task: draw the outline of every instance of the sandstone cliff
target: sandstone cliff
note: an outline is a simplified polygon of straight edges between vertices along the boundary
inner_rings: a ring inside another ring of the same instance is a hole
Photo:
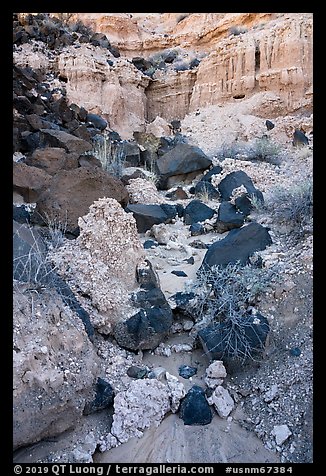
[[[110,50],[89,44],[64,47],[59,54],[51,51],[49,63],[65,81],[68,100],[81,105],[91,112],[102,114],[108,121],[110,127],[118,132],[123,139],[131,138],[134,131],[144,131],[148,123],[154,121],[158,116],[168,121],[179,119],[206,107],[242,103],[259,93],[266,93],[265,101],[258,100],[263,106],[255,110],[249,108],[248,113],[264,118],[305,112],[310,114],[312,110],[312,41],[313,19],[310,13],[101,13],[79,13],[72,16],[70,22],[80,20],[97,31],[105,33],[111,45],[120,50],[120,57],[113,55]],[[35,41],[32,47],[24,45],[25,50],[16,52],[15,60],[46,68],[46,57]],[[150,75],[136,68],[131,61],[135,56],[150,59],[156,56]],[[160,55],[173,50],[177,53],[176,61],[160,66]],[[191,65],[191,60],[196,60],[195,65]]]

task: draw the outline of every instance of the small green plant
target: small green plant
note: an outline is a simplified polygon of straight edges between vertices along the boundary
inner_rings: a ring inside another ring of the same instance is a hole
[[[296,239],[300,239],[304,234],[312,232],[313,212],[313,184],[311,179],[310,179],[289,188],[281,187],[276,187],[265,205],[266,210],[271,214],[275,222],[281,224],[290,226],[290,234]]]

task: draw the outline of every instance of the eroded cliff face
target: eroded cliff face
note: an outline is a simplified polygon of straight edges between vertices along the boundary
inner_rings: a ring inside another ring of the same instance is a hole
[[[280,114],[289,114],[303,108],[311,112],[312,104],[312,14],[306,13],[283,14],[269,13],[220,13],[108,14],[78,14],[78,18],[98,31],[105,33],[113,44],[127,57],[142,56],[147,58],[152,54],[171,48],[180,47],[185,54],[185,61],[190,54],[203,58],[197,68],[184,71],[156,72],[147,88],[146,81],[139,80],[136,96],[134,87],[123,93],[124,86],[120,84],[117,92],[116,88],[117,80],[108,89],[120,98],[115,102],[130,112],[136,104],[138,98],[145,112],[144,119],[151,122],[159,115],[168,121],[184,118],[188,113],[207,106],[224,104],[235,100],[246,99],[259,92],[275,92],[275,101],[269,101],[269,106],[262,115],[273,117]],[[115,112],[117,118],[114,122],[119,127],[123,114]],[[137,107],[137,118],[136,125],[140,123],[141,108]],[[146,96],[147,106],[141,92],[141,87]],[[132,95],[134,104],[128,102]],[[102,109],[108,101],[104,98]],[[125,74],[122,81],[126,82]],[[108,78],[104,84],[108,84]]]
[[[277,96],[266,114],[272,117],[278,115],[281,107],[283,114],[291,113],[301,108],[311,109],[312,103],[312,20],[311,15],[303,15],[297,18],[293,16],[289,18],[276,21],[274,27],[254,30],[238,35],[225,38],[215,44],[214,50],[203,59],[196,70],[184,72],[182,71],[161,77],[152,82],[147,90],[149,121],[158,115],[168,120],[176,118],[175,111],[179,112],[178,118],[182,118],[187,114],[201,108],[212,105],[220,105],[236,99],[247,98],[259,92],[274,92]]]
[[[103,115],[107,119],[110,128],[116,130],[124,140],[131,138],[134,131],[145,131],[149,123],[160,117],[169,122],[174,119],[183,119],[188,115],[207,107],[222,107],[232,104],[248,104],[248,111],[242,112],[265,118],[273,118],[299,113],[312,114],[312,40],[313,18],[311,13],[127,13],[80,13],[74,15],[70,21],[80,20],[97,31],[105,33],[111,44],[120,50],[120,57],[114,57],[108,49],[86,43],[64,47],[59,51],[47,51],[36,42],[24,45],[14,53],[15,63],[55,70],[59,78],[64,78],[68,101],[83,106],[89,111]],[[131,60],[135,57],[150,58],[154,54],[158,59],[150,76],[135,67]],[[177,60],[161,69],[158,65],[160,54],[172,50],[177,51]],[[192,59],[198,60],[196,67],[189,67]],[[259,108],[252,99],[259,94]]]
[[[120,132],[123,138],[131,137],[134,131],[143,130],[144,119],[146,115],[146,98],[145,91],[150,79],[137,70],[130,62],[122,58],[114,59],[114,67],[108,63],[108,52],[98,47],[82,45],[77,51],[69,47],[57,57],[57,67],[62,77],[66,78],[67,96],[71,102],[84,106],[87,110],[103,115],[108,121],[111,128]]]

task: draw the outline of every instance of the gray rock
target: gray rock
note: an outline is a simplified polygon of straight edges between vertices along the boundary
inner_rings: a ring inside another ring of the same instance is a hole
[[[126,208],[126,212],[130,212],[133,213],[137,225],[137,229],[139,233],[143,233],[150,229],[154,224],[168,223],[171,219],[163,209],[160,205],[133,204],[129,204]]]
[[[262,192],[256,189],[250,177],[243,171],[239,170],[239,171],[232,172],[225,177],[218,185],[218,189],[220,193],[222,201],[229,201],[231,198],[233,190],[243,185],[247,190],[248,194],[256,197],[258,201],[264,202]]]
[[[273,242],[268,232],[268,229],[255,222],[253,222],[248,225],[238,229],[231,230],[226,237],[212,244],[207,251],[204,257],[202,265],[199,271],[200,273],[203,268],[219,265],[225,266],[230,263],[235,263],[239,261],[242,265],[248,263],[248,259],[254,252],[263,250]]]
[[[184,220],[185,224],[191,225],[191,224],[204,221],[213,217],[216,211],[214,210],[203,203],[199,200],[192,200],[187,206],[184,210]]]
[[[245,217],[242,213],[237,211],[236,206],[227,201],[224,201],[220,204],[218,212],[217,221],[218,226],[223,229],[219,232],[221,233],[236,228],[240,228],[244,223]]]
[[[200,387],[195,385],[190,389],[185,397],[182,401],[180,406],[180,410],[179,417],[183,420],[185,425],[206,425],[211,423],[213,415],[209,405],[206,399],[204,390]]]
[[[160,179],[159,186],[162,189],[166,189],[167,185],[167,180],[169,177],[187,174],[194,172],[201,171],[209,167],[213,163],[200,148],[184,143],[180,143],[160,157],[157,161],[157,166]]]

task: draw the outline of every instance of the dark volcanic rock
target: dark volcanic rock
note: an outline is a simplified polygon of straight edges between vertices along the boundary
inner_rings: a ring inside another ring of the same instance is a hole
[[[67,133],[63,131],[59,131],[50,129],[42,129],[40,132],[40,142],[42,147],[55,147],[64,148],[68,152],[74,152],[80,154],[82,154],[92,149],[92,145],[88,142],[73,135]]]
[[[173,270],[172,272],[171,270],[171,274],[173,274],[179,277],[186,277],[188,276],[184,271],[180,270]]]
[[[207,182],[211,182],[211,180],[213,176],[221,173],[223,169],[221,168],[223,167],[216,165],[218,166],[213,166],[201,179],[201,181]]]
[[[135,366],[132,366],[127,369],[127,375],[132,378],[138,379],[142,379],[147,376],[148,372],[147,368]]]
[[[203,225],[199,223],[192,223],[194,224],[190,225],[189,230],[191,232],[191,236],[198,236],[205,233],[205,230]]]
[[[166,193],[166,197],[171,199],[174,200],[187,199],[188,197],[187,193],[185,191],[182,187],[178,186],[176,190]]]
[[[206,399],[204,390],[200,387],[195,385],[190,389],[185,397],[182,401],[180,407],[179,413],[179,417],[183,420],[185,425],[206,425],[211,423],[213,417],[211,409]]]
[[[202,265],[199,272],[204,268],[219,265],[225,266],[229,263],[235,263],[238,261],[242,264],[248,263],[248,259],[254,252],[263,250],[273,242],[268,232],[268,229],[255,222],[253,222],[239,229],[231,230],[226,237],[212,244],[207,251],[204,257]]]
[[[129,204],[126,208],[126,211],[133,213],[137,225],[137,229],[139,233],[143,233],[150,229],[154,224],[167,223],[170,221],[170,218],[160,205],[133,204]]]
[[[183,176],[195,172],[201,171],[209,167],[213,163],[200,148],[184,143],[180,143],[160,157],[157,161],[158,174],[160,179],[159,186],[162,189],[166,189],[168,185],[168,179],[173,176]]]
[[[274,123],[269,120],[266,120],[265,124],[267,128],[267,130],[271,130],[275,127]]]
[[[178,367],[178,372],[180,376],[186,379],[188,379],[193,376],[197,373],[197,368],[186,365],[182,365]]]
[[[78,163],[80,167],[89,167],[102,168],[102,165],[101,161],[94,156],[92,155],[84,154],[86,155],[81,155],[78,160]]]
[[[241,227],[244,223],[245,216],[240,212],[238,212],[235,206],[229,202],[225,201],[220,204],[219,208],[217,220],[219,227],[224,229],[219,231],[222,233],[232,229]]]
[[[263,202],[264,201],[263,197],[262,192],[255,188],[251,179],[245,172],[240,170],[241,171],[236,171],[229,174],[219,183],[218,187],[221,197],[222,201],[229,201],[231,198],[233,190],[243,185],[247,190],[248,194],[256,197],[259,201]]]
[[[94,114],[88,113],[86,117],[86,121],[90,123],[96,128],[102,131],[103,130],[107,127],[108,124],[106,120],[100,116],[96,114]]]
[[[83,413],[84,415],[88,415],[93,413],[104,409],[109,407],[113,405],[114,397],[114,391],[112,387],[108,382],[101,378],[98,378],[96,386],[96,394],[94,400],[91,402],[86,404]]]
[[[116,324],[114,331],[114,336],[118,344],[123,347],[131,350],[148,349],[148,350],[153,349],[161,343],[168,333],[173,321],[172,313],[171,309],[167,307],[161,308],[142,309],[126,321]]]
[[[39,197],[35,211],[32,217],[33,223],[42,223],[47,216],[56,222],[66,223],[66,231],[73,232],[78,225],[78,218],[88,213],[90,205],[96,200],[102,197],[114,198],[124,207],[128,202],[128,192],[120,180],[99,168],[80,167],[73,170],[60,170],[52,179],[50,185],[44,193]]]
[[[215,211],[203,203],[199,200],[192,200],[187,206],[184,210],[184,220],[185,224],[191,225],[191,224],[204,221],[208,219],[212,218],[215,213]]]
[[[236,198],[235,201],[235,205],[238,210],[245,216],[249,216],[253,208],[253,207],[252,203],[248,194],[242,194],[242,195]]]
[[[26,209],[25,205],[17,206],[13,205],[13,220],[18,223],[22,223],[27,224],[30,222],[30,212]]]
[[[270,329],[268,321],[265,317],[259,314],[249,314],[242,317],[241,321],[235,323],[227,320],[221,323],[213,324],[199,331],[198,336],[204,351],[211,360],[218,360],[240,358],[241,360],[254,355],[263,349]]]
[[[219,193],[217,189],[207,180],[208,181],[200,181],[195,185],[194,190],[194,194],[198,196],[207,196],[207,198],[212,200],[214,199],[218,199],[219,197]]]
[[[148,249],[153,248],[159,246],[158,242],[151,240],[146,240],[143,244],[144,249]]]
[[[147,261],[148,267],[137,269],[137,280],[141,288],[139,292],[134,294],[132,300],[134,305],[141,309],[137,313],[127,320],[116,324],[113,331],[114,336],[119,345],[130,350],[149,349],[153,349],[158,346],[167,335],[171,327],[173,320],[172,311],[164,295],[159,286],[159,282],[150,262]]]
[[[293,140],[292,142],[293,146],[299,146],[299,147],[310,144],[309,143],[309,140],[307,136],[301,131],[299,129],[295,129],[295,131],[293,134]]]

